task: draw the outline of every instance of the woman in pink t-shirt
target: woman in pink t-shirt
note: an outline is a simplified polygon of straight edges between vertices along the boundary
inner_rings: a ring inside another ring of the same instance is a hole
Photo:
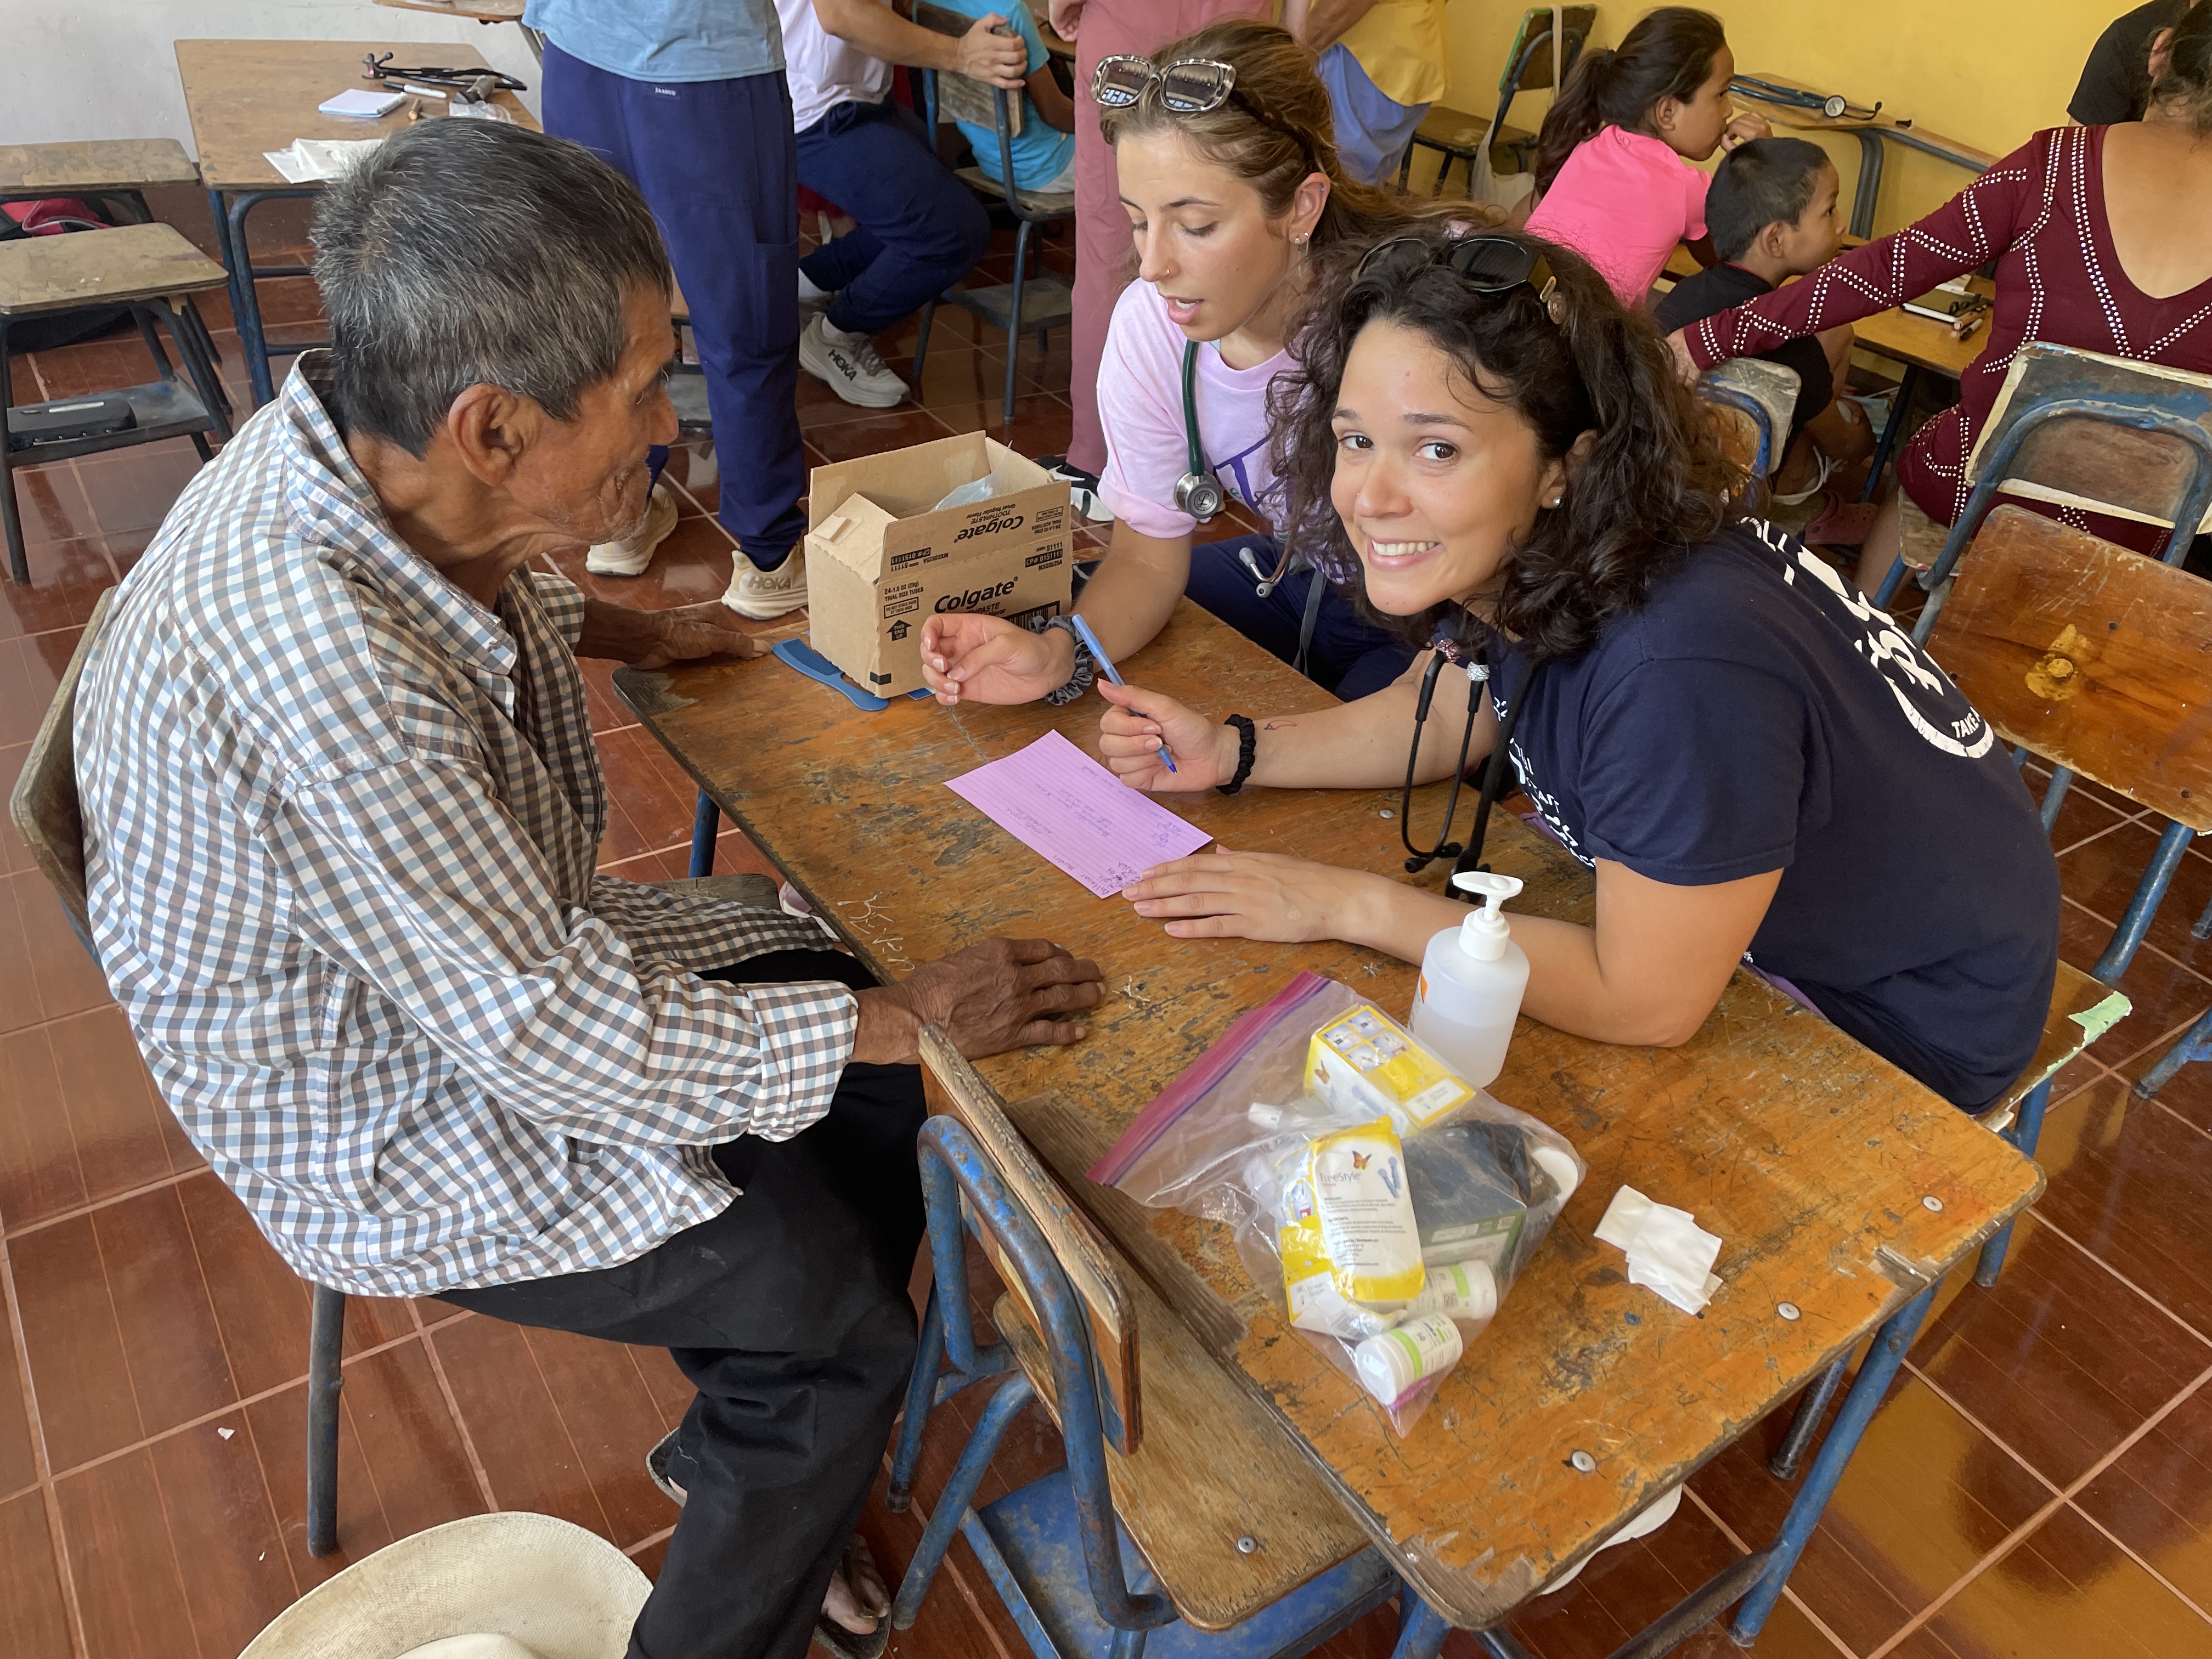
[[[1711,264],[1704,212],[1709,176],[1688,164],[1771,131],[1763,117],[1732,114],[1729,89],[1735,65],[1718,18],[1690,8],[1666,6],[1641,19],[1615,51],[1595,47],[1581,55],[1540,131],[1536,177],[1539,196],[1525,225],[1528,233],[1575,248],[1595,265],[1625,306],[1640,307],[1675,246],[1687,241],[1702,263]]]
[[[1427,224],[1475,217],[1465,204],[1431,205],[1347,181],[1335,157],[1328,94],[1306,52],[1273,24],[1237,19],[1210,27],[1151,55],[1151,79],[1133,104],[1105,112],[1139,272],[1115,304],[1100,373],[1097,401],[1109,448],[1099,493],[1115,516],[1111,550],[1076,606],[1115,664],[1152,641],[1184,594],[1288,661],[1295,655],[1310,573],[1258,590],[1279,562],[1279,539],[1268,532],[1193,546],[1201,523],[1178,497],[1177,483],[1191,469],[1182,379],[1188,356],[1202,468],[1265,524],[1276,523],[1267,400],[1273,378],[1291,363],[1285,343],[1316,260]],[[944,703],[1071,701],[1091,685],[1097,666],[1064,624],[1033,634],[1000,618],[963,613],[930,617],[921,640],[925,679]],[[1315,678],[1346,696],[1364,696],[1401,673],[1411,653],[1389,633],[1361,619],[1343,593],[1324,592],[1309,662]],[[1230,87],[1209,109],[1177,109],[1163,100],[1158,70],[1193,58],[1229,71]],[[1146,60],[1121,60],[1133,81],[1144,79]]]

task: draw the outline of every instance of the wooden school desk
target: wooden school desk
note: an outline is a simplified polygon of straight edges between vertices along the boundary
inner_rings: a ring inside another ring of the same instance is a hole
[[[1848,228],[1859,238],[1871,237],[1887,145],[1893,143],[1923,152],[1980,174],[1999,158],[1990,153],[1936,134],[1910,119],[1883,112],[1868,117],[1828,116],[1820,110],[1778,101],[1742,84],[1747,79],[1796,91],[1808,91],[1803,84],[1784,76],[1741,70],[1730,90],[1734,97],[1755,106],[1772,124],[1802,131],[1849,134],[1859,143],[1862,161]]]
[[[459,67],[488,66],[472,46],[422,41],[349,42],[179,40],[174,46],[203,179],[209,191],[222,261],[230,273],[230,296],[257,406],[274,395],[256,283],[262,278],[307,275],[306,264],[254,265],[250,251],[246,221],[255,207],[271,199],[315,196],[320,185],[290,185],[264,158],[299,139],[358,140],[388,137],[408,125],[408,103],[376,121],[322,116],[316,106],[342,91],[375,85],[363,76],[366,55],[392,52],[403,66],[435,61]],[[501,92],[495,100],[518,122],[534,129],[538,124],[513,94]],[[304,349],[288,344],[275,349],[279,356]]]
[[[947,709],[904,699],[873,714],[770,659],[614,678],[642,721],[878,974],[886,978],[993,934],[1049,937],[1102,966],[1106,994],[1081,1044],[991,1058],[979,1070],[1066,1187],[1222,1364],[1291,1434],[1353,1516],[1435,1612],[1462,1628],[1493,1626],[1885,1321],[1889,1326],[1785,1527],[1781,1547],[1743,1558],[1653,1630],[1655,1643],[1753,1592],[1740,1621],[1757,1630],[1942,1277],[2040,1189],[2039,1171],[1996,1137],[1769,988],[1740,973],[1698,1036],[1674,1051],[1618,1048],[1576,1039],[1524,1020],[1494,1094],[1565,1132],[1591,1167],[1528,1273],[1408,1438],[1286,1325],[1277,1288],[1251,1283],[1225,1231],[1089,1184],[1082,1174],[1153,1097],[1242,1015],[1305,968],[1344,981],[1401,1016],[1413,1000],[1413,968],[1349,945],[1172,939],[1119,899],[1097,900],[941,786],[1056,727],[1091,751],[1103,702]],[[1279,851],[1401,876],[1397,791],[1278,792],[1164,797],[1172,809],[1239,850]],[[1128,664],[1131,679],[1210,712],[1284,713],[1325,702],[1326,695],[1185,600],[1161,638]],[[1624,1182],[1686,1210],[1722,1238],[1723,1289],[1698,1318],[1626,1281],[1624,1257],[1591,1237],[1606,1205]],[[1493,817],[1492,862],[1531,884],[1514,909],[1588,919],[1593,899],[1587,873],[1510,815]],[[1414,836],[1435,835],[1443,787],[1415,793]],[[1041,1115],[1038,1095],[1074,1103]]]

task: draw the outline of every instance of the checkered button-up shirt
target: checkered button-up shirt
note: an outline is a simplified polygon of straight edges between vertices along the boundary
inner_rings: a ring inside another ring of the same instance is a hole
[[[347,1291],[392,1296],[513,1281],[622,1263],[733,1200],[708,1149],[746,1133],[785,1139],[825,1113],[853,1043],[856,1003],[839,984],[738,988],[689,972],[822,941],[811,923],[593,874],[606,804],[573,648],[584,620],[581,594],[561,578],[518,571],[487,611],[401,543],[319,402],[308,361],[185,492],[119,593],[82,681],[74,729],[94,931],[103,968],[161,1091],[190,1135],[299,1274]]]

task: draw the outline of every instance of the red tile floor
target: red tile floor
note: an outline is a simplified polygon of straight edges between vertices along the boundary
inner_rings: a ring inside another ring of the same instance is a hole
[[[685,1394],[665,1355],[522,1330],[425,1302],[353,1302],[343,1397],[340,1524],[345,1554],[318,1563],[304,1553],[302,1449],[307,1297],[179,1133],[133,1054],[125,1024],[20,842],[0,828],[0,1240],[9,1356],[0,1370],[0,1659],[228,1659],[283,1605],[347,1562],[408,1531],[492,1507],[543,1510],[603,1533],[653,1570],[675,1516],[642,1475],[641,1454],[681,1411]],[[1788,1656],[2212,1656],[2212,1066],[2185,1073],[2154,1105],[2132,1100],[2128,1082],[2212,1000],[2212,950],[2187,930],[2212,893],[2212,859],[2192,852],[2126,988],[2138,1012],[2066,1073],[2044,1138],[2050,1184],[1994,1292],[1949,1285],[1755,1651]],[[0,586],[0,787],[9,784],[94,597],[131,566],[196,462],[181,442],[48,467],[21,475],[34,586]],[[1655,1538],[1599,1557],[1577,1583],[1515,1622],[1541,1659],[1598,1656],[1773,1527],[1790,1494],[1762,1468],[1781,1422],[1766,1422],[1692,1479],[1690,1504]],[[861,413],[803,377],[799,410],[813,461],[982,428],[1032,453],[1061,448],[1069,431],[1066,341],[1022,349],[1023,394],[1011,429],[998,422],[1003,344],[942,313],[919,406]],[[593,673],[593,720],[615,802],[604,863],[645,878],[682,874],[692,792],[612,697]],[[2067,804],[2059,830],[2069,960],[2093,961],[2151,847],[2155,830],[2123,802],[2084,787]],[[909,1659],[1023,1659],[1025,1649],[963,1544],[917,1626],[891,1645]],[[647,606],[714,596],[731,559],[702,480],[651,574],[600,591]],[[137,343],[124,339],[16,361],[18,397],[59,396],[146,376]],[[988,1495],[1057,1461],[1055,1437],[1041,1416],[1014,1431]],[[921,1522],[874,1507],[865,1522],[881,1560],[902,1565]],[[1331,1659],[1382,1659],[1391,1628],[1381,1613],[1329,1644]],[[313,293],[300,282],[264,288],[280,330],[313,329]],[[927,1510],[957,1446],[949,1420],[933,1437],[919,1507]],[[765,867],[733,833],[723,836],[721,868]],[[1713,1626],[1684,1650],[1713,1656],[1735,1650]],[[243,388],[234,334],[218,328],[227,372]],[[912,330],[884,338],[896,367]]]

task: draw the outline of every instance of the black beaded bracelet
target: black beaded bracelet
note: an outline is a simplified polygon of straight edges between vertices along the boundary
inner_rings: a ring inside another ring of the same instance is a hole
[[[1218,793],[1227,795],[1240,793],[1255,766],[1256,743],[1256,727],[1252,718],[1241,714],[1232,714],[1224,720],[1224,724],[1237,728],[1239,734],[1239,758],[1234,775],[1229,782],[1215,786]]]

